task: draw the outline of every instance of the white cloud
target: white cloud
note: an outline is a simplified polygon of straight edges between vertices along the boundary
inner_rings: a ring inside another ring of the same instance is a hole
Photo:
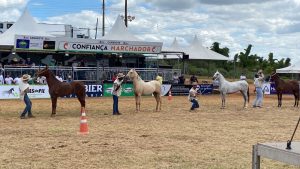
[[[28,2],[28,0],[0,0],[0,9],[1,13],[0,17],[0,21],[16,21],[18,19],[22,12],[21,12],[24,7],[25,7]]]
[[[290,57],[296,60],[300,55],[300,45],[297,45],[300,33],[300,0],[268,0],[264,1],[258,0],[189,0],[183,1],[177,0],[173,1],[165,0],[143,0],[139,1],[133,0],[128,0],[128,9],[129,15],[135,15],[135,20],[129,23],[129,30],[141,39],[155,41],[163,41],[166,46],[170,45],[175,37],[184,46],[189,45],[195,34],[201,39],[204,46],[209,47],[215,41],[220,42],[222,47],[227,46],[230,50],[231,57],[236,53],[244,50],[249,44],[253,44],[252,53],[256,53],[261,56],[267,57],[269,52],[273,52],[276,57]],[[41,20],[41,22],[58,23],[71,24],[77,27],[81,27],[94,29],[97,17],[99,18],[99,25],[101,28],[101,14],[87,10],[83,11],[76,11],[65,15],[50,17],[45,20]],[[110,29],[118,14],[124,14],[124,1],[112,0],[107,3],[106,18],[106,32]],[[1,12],[0,19],[5,18],[14,18],[20,15],[21,7]],[[13,1],[1,0],[0,9],[4,6],[12,6],[17,3],[24,7],[28,0],[17,0]]]

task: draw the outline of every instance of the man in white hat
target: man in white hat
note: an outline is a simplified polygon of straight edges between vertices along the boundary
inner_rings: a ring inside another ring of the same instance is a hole
[[[189,92],[189,94],[188,98],[191,103],[192,101],[192,106],[190,110],[192,111],[193,110],[196,108],[199,108],[199,104],[197,98],[198,93],[197,90],[198,83],[197,82],[193,82],[192,85],[193,85]]]
[[[34,118],[34,116],[33,116],[31,111],[32,105],[32,103],[29,98],[27,94],[29,91],[29,86],[28,82],[30,79],[31,78],[30,75],[26,74],[25,74],[21,77],[21,81],[19,85],[20,91],[20,99],[23,100],[26,105],[26,106],[23,112],[20,116],[21,119],[25,119],[26,114],[28,114],[28,118]]]
[[[114,80],[112,93],[113,97],[113,115],[121,115],[120,111],[119,113],[118,104],[118,97],[121,95],[122,87],[121,85],[123,81],[125,75],[123,73],[118,73],[117,75],[117,79],[115,81]]]

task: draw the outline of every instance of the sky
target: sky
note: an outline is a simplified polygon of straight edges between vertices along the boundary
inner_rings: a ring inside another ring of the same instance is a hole
[[[300,60],[300,0],[128,0],[128,14],[136,17],[134,21],[129,22],[128,30],[141,39],[149,41],[160,41],[164,43],[164,46],[169,46],[176,37],[181,46],[188,46],[192,41],[195,35],[199,38],[205,47],[210,47],[213,42],[219,42],[222,47],[229,47],[231,59],[236,53],[243,52],[249,44],[253,44],[252,53],[266,58],[270,52],[273,52],[275,58],[279,59],[288,57],[292,59],[292,63]],[[81,28],[88,28],[95,30],[97,17],[99,20],[99,25],[102,26],[102,0],[0,0],[0,21],[16,21],[26,7],[33,17],[39,22],[69,24]],[[107,32],[111,28],[116,18],[120,14],[124,14],[124,4],[125,0],[105,0],[106,9],[105,26]]]

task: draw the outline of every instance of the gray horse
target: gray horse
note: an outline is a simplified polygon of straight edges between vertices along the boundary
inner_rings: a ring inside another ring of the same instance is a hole
[[[213,80],[215,80],[219,81],[219,90],[221,95],[222,103],[222,107],[220,108],[225,108],[225,100],[226,94],[236,93],[236,92],[240,91],[242,94],[244,98],[244,108],[247,108],[249,101],[249,87],[248,83],[244,80],[243,80],[232,82],[227,81],[221,73],[217,71],[214,75],[213,78]]]

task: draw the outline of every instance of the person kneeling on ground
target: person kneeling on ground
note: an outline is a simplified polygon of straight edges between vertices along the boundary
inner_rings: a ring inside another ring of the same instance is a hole
[[[26,113],[28,113],[28,118],[34,118],[34,116],[33,116],[31,111],[32,105],[32,103],[29,98],[27,93],[29,92],[29,86],[28,82],[30,79],[30,75],[26,74],[24,74],[21,79],[21,82],[19,83],[20,93],[20,99],[23,100],[26,105],[26,106],[23,112],[20,117],[21,119],[25,119]]]
[[[191,103],[192,101],[192,106],[190,110],[194,110],[195,108],[199,108],[199,104],[197,98],[198,93],[197,92],[197,85],[199,85],[195,82],[193,82],[192,85],[193,85],[189,92],[189,94],[188,98]]]

